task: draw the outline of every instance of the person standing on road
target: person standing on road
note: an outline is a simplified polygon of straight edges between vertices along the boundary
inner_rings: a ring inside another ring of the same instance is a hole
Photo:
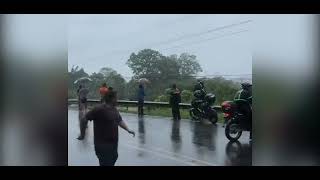
[[[83,84],[81,90],[80,88],[78,95],[79,93],[79,120],[80,130],[80,134],[77,139],[82,140],[80,139],[84,139],[85,133],[85,129],[87,128],[87,124],[85,120],[85,122],[83,122],[82,114],[83,115],[86,113],[87,109],[87,96],[89,92],[89,91]]]
[[[86,110],[87,108],[87,97],[89,92],[88,88],[86,88],[83,84],[82,87],[79,91],[78,95],[79,95],[80,104],[81,110]]]
[[[79,91],[81,90],[82,86],[83,85],[79,85],[78,90],[77,88],[77,92],[78,106],[79,111],[81,107],[80,106],[80,100]]]
[[[106,83],[103,83],[101,88],[100,86],[99,92],[101,97],[101,103],[105,102],[104,101],[104,97],[108,91],[108,88]]]
[[[118,126],[119,126],[135,137],[135,132],[129,129],[125,122],[123,121],[121,116],[119,112],[116,108],[117,100],[117,91],[109,91],[104,98],[106,104],[102,104],[96,107],[87,113],[84,120],[89,121],[87,120],[93,121],[94,135],[94,140],[95,152],[97,157],[99,161],[100,166],[114,166],[116,161],[118,157]]]
[[[138,114],[139,116],[143,116],[144,114],[143,110],[144,102],[145,93],[144,88],[142,84],[139,84],[138,97]]]
[[[180,120],[181,118],[180,116],[179,103],[181,103],[181,98],[180,91],[176,86],[176,84],[173,84],[172,87],[170,95],[171,95],[170,98],[170,104],[172,108],[172,112],[173,120]]]

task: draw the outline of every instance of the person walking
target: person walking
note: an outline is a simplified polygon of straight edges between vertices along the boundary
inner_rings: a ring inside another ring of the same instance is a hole
[[[142,84],[139,84],[138,97],[138,114],[139,116],[143,116],[144,114],[143,110],[144,102],[145,93],[144,88]]]
[[[172,87],[170,95],[171,95],[170,98],[170,104],[172,108],[172,112],[173,120],[180,120],[181,118],[180,114],[179,103],[181,103],[181,95],[180,91],[176,86],[176,84],[173,84]]]
[[[116,107],[117,101],[117,91],[109,91],[104,97],[105,103],[98,106],[94,108],[86,114],[85,119],[87,121],[93,121],[94,137],[94,146],[96,155],[99,161],[99,166],[114,166],[118,158],[118,126],[119,126],[135,137],[135,132],[128,128],[127,124],[123,121],[121,116],[119,112]]]

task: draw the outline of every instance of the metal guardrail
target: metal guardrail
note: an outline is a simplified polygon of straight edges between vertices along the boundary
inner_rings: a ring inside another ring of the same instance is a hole
[[[144,105],[146,106],[161,107],[171,107],[169,103],[167,102],[160,102],[148,101],[144,101]],[[132,101],[122,100],[118,100],[118,104],[122,106],[136,106],[138,105],[138,101]],[[179,105],[181,109],[187,109],[191,108],[191,104],[187,103],[180,103]],[[93,99],[89,99],[86,101],[90,104],[95,104],[100,103],[100,100]],[[76,99],[68,99],[68,104],[71,104],[78,103],[78,100]],[[218,111],[221,111],[221,106],[213,106],[213,110],[214,109]]]

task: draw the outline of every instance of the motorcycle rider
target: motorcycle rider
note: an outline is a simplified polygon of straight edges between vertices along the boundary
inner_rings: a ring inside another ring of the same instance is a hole
[[[241,85],[242,89],[237,92],[234,98],[235,100],[238,99],[243,99],[248,101],[250,105],[251,103],[252,105],[252,84],[248,83],[242,83]]]
[[[194,92],[198,90],[200,90],[203,94],[204,97],[206,93],[205,89],[204,82],[200,80],[197,80],[197,83],[194,88]]]
[[[241,84],[242,89],[237,92],[234,98],[234,100],[238,100],[241,99],[246,101],[248,103],[241,103],[239,109],[241,110],[239,111],[243,113],[249,118],[247,119],[251,119],[252,117],[252,84],[246,82]],[[252,139],[252,131],[250,131],[250,139]],[[252,124],[252,122],[247,122],[250,127]]]

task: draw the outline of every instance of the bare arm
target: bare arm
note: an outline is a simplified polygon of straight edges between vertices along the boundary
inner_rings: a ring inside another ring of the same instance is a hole
[[[135,132],[129,129],[126,123],[122,120],[122,121],[119,122],[119,126],[125,130],[129,133],[133,135],[133,138],[135,136]]]

